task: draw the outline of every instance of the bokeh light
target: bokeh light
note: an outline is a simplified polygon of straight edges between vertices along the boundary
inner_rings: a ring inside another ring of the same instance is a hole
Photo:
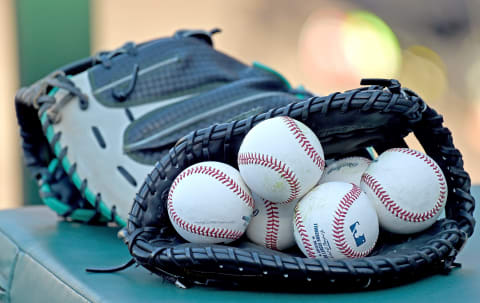
[[[469,144],[476,153],[480,153],[480,142],[479,138],[480,130],[480,102],[476,102],[471,104],[468,112],[465,118],[465,123],[464,127],[465,135],[467,139]]]
[[[400,67],[401,61],[401,50],[396,36],[386,23],[378,17],[371,13],[364,11],[356,11],[347,14],[343,27],[343,31],[342,35],[345,55],[349,63],[358,74],[362,78],[374,77],[379,78],[391,78],[396,77]]]
[[[421,45],[414,45],[404,50],[403,55],[402,67],[399,79],[404,86],[413,90],[417,93],[430,104],[440,100],[445,93],[448,87],[448,80],[446,74],[446,67],[441,57],[433,50]]]
[[[480,103],[480,87],[479,83],[480,75],[480,58],[476,58],[478,59],[474,61],[469,68],[466,73],[466,77],[465,82],[468,96],[471,101],[476,103]]]
[[[308,19],[304,25],[299,40],[299,55],[300,67],[312,84],[307,86],[319,87],[321,91],[316,93],[325,93],[331,90],[340,90],[356,81],[355,77],[349,70],[348,63],[343,53],[341,35],[342,23],[345,15],[342,11],[335,9],[314,12]]]
[[[320,87],[322,91],[329,92],[333,90],[344,90],[359,86],[360,79],[370,77],[393,78],[397,76],[401,65],[401,50],[396,36],[386,23],[374,14],[364,11],[355,11],[347,12],[338,8],[329,8],[331,9],[313,12],[303,27],[299,41],[299,59],[302,70],[316,87]]]

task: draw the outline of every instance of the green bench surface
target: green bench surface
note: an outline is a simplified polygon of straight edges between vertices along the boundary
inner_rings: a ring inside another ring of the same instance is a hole
[[[97,274],[85,272],[85,268],[115,266],[126,262],[130,257],[126,246],[116,237],[117,229],[108,227],[90,226],[62,221],[45,206],[0,211],[0,302],[203,302],[251,302],[255,301],[270,302],[372,302],[377,299],[383,302],[455,302],[480,302],[480,266],[478,260],[480,249],[480,242],[477,231],[469,240],[456,260],[462,264],[462,268],[456,269],[449,275],[436,275],[411,284],[384,290],[342,294],[298,294],[223,290],[197,286],[187,289],[180,289],[140,267],[132,267],[120,272],[109,274]],[[474,196],[480,198],[480,187],[473,187]]]

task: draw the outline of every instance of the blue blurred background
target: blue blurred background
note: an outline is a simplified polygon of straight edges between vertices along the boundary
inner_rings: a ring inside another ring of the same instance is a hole
[[[411,0],[397,1],[391,0],[323,1],[252,0],[236,1],[206,0],[202,1],[108,0],[89,1],[33,0],[5,0],[0,3],[0,120],[0,209],[38,203],[36,188],[23,167],[13,104],[14,91],[23,85],[28,85],[59,66],[102,50],[115,48],[127,41],[140,42],[158,37],[170,35],[179,28],[193,28],[210,29],[219,26],[224,32],[214,37],[216,48],[246,62],[259,61],[276,69],[295,85],[303,85],[319,95],[358,87],[361,77],[399,78],[403,85],[416,91],[433,107],[444,115],[447,126],[452,130],[455,143],[463,153],[466,168],[475,184],[480,182],[480,168],[476,159],[480,156],[480,86],[476,83],[480,76],[480,2],[472,0]]]

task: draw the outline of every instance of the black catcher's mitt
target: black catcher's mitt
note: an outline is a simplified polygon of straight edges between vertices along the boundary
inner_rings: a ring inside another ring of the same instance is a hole
[[[26,163],[39,183],[42,200],[62,216],[82,221],[93,222],[114,220],[123,226],[126,222],[132,201],[146,175],[157,161],[183,136],[196,129],[207,127],[213,123],[238,120],[312,95],[304,90],[294,90],[282,76],[261,64],[246,65],[214,49],[211,36],[219,30],[201,31],[182,30],[177,32],[171,37],[159,39],[137,45],[129,43],[111,52],[102,52],[97,55],[61,68],[31,86],[18,91],[15,101]]]
[[[402,89],[396,80],[369,79],[361,83],[370,86],[322,97],[313,97],[303,101],[276,108],[242,119],[197,130],[184,137],[156,164],[137,194],[128,220],[126,241],[135,262],[179,285],[199,284],[273,289],[277,291],[294,290],[327,291],[338,290],[342,291],[384,287],[415,280],[423,276],[450,271],[458,252],[473,233],[475,222],[473,218],[474,200],[471,195],[469,175],[464,171],[462,157],[459,151],[454,147],[450,131],[442,125],[443,119],[419,97],[409,89]],[[195,163],[208,160],[219,161],[238,167],[236,162],[239,147],[246,133],[257,123],[274,116],[288,116],[303,122],[313,130],[321,141],[327,160],[335,158],[364,153],[365,147],[373,147],[378,154],[391,147],[406,147],[404,137],[412,131],[425,150],[441,167],[448,181],[448,199],[445,218],[440,219],[429,229],[418,234],[405,236],[388,234],[383,231],[371,256],[357,259],[325,260],[304,258],[298,250],[279,252],[260,247],[244,241],[238,241],[232,246],[185,243],[176,232],[169,221],[166,206],[167,197],[171,183],[182,170]]]

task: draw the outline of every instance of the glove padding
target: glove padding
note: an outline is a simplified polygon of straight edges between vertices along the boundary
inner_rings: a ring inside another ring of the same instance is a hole
[[[199,284],[229,287],[242,287],[280,291],[344,291],[384,287],[415,280],[426,275],[449,271],[457,254],[473,231],[475,223],[473,218],[474,200],[470,193],[470,178],[464,170],[461,154],[453,145],[450,131],[442,126],[442,117],[429,107],[415,94],[409,90],[401,88],[397,80],[372,79],[362,82],[371,86],[322,97],[313,97],[304,101],[277,108],[243,119],[198,130],[181,139],[155,166],[138,192],[128,221],[126,241],[135,262],[181,286]],[[421,233],[405,236],[388,234],[382,230],[376,247],[371,256],[358,259],[326,260],[305,258],[298,249],[282,252],[273,251],[241,240],[230,246],[187,243],[176,233],[169,220],[166,205],[170,185],[181,171],[192,164],[207,160],[218,161],[237,167],[237,154],[243,138],[252,127],[262,121],[275,116],[288,116],[304,123],[314,131],[322,144],[327,159],[337,158],[364,153],[365,147],[373,147],[378,154],[391,147],[408,147],[402,138],[413,132],[426,151],[441,167],[448,181],[448,201],[446,207],[446,218],[439,220],[429,229]]]
[[[311,94],[303,90],[293,90],[282,76],[259,64],[248,66],[212,48],[211,36],[216,30],[210,32],[182,30],[176,33],[173,37],[158,39],[138,45],[128,43],[116,50],[99,54],[60,69],[29,87],[19,90],[15,99],[18,122],[20,126],[26,163],[38,181],[42,200],[61,215],[77,220],[92,222],[115,220],[123,226],[126,222],[132,201],[146,175],[157,161],[183,136],[196,129],[206,127],[214,123],[236,120],[299,100]]]

